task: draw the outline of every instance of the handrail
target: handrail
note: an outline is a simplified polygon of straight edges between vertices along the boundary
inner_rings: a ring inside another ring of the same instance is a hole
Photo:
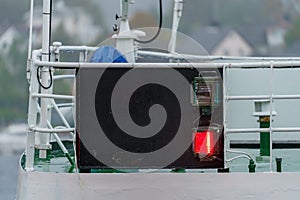
[[[224,130],[225,140],[224,144],[228,146],[224,147],[229,149],[227,138],[228,134],[252,133],[263,132],[270,132],[270,159],[269,163],[270,167],[270,171],[272,171],[272,154],[273,146],[272,148],[273,138],[273,133],[280,132],[300,132],[300,127],[285,127],[273,128],[273,104],[274,100],[296,100],[294,99],[300,100],[300,94],[277,95],[273,94],[273,84],[274,78],[273,73],[276,68],[288,67],[293,68],[299,68],[299,61],[291,60],[293,61],[275,61],[273,60],[268,62],[260,62],[259,65],[251,67],[249,68],[268,68],[270,71],[270,76],[269,95],[229,95],[227,85],[227,70],[235,68],[239,68],[243,69],[243,67],[258,64],[258,62],[244,63],[243,65],[237,66],[240,64],[234,63],[230,65],[226,65],[223,69],[223,83],[224,85],[223,90],[224,96],[223,94],[224,110]],[[227,104],[231,101],[235,101],[238,100],[266,100],[270,101],[269,111],[265,112],[266,116],[270,116],[270,128],[228,128],[226,124],[227,120]],[[226,159],[226,153],[225,155],[225,161]],[[226,161],[225,164],[226,167]]]
[[[53,76],[53,80],[70,79],[74,79],[75,77],[75,75],[55,75],[57,76]]]
[[[44,128],[34,127],[29,127],[29,130],[34,132],[43,133],[62,133],[75,132],[75,128],[71,128],[57,129]]]
[[[197,68],[214,69],[219,68],[223,69],[223,83],[224,97],[223,101],[224,110],[223,114],[224,120],[224,132],[225,140],[224,144],[227,149],[226,142],[228,134],[241,133],[270,132],[272,138],[272,133],[281,132],[300,132],[300,127],[284,127],[274,128],[271,122],[270,124],[270,128],[252,128],[232,129],[227,127],[227,104],[229,101],[242,100],[251,100],[264,99],[272,101],[274,100],[300,99],[300,95],[296,94],[280,95],[274,95],[272,92],[272,83],[270,82],[270,94],[266,95],[228,95],[227,79],[226,75],[228,70],[233,69],[247,69],[251,68],[260,69],[264,68],[273,71],[274,69],[291,68],[300,68],[300,57],[296,58],[279,58],[281,57],[273,58],[250,58],[207,56],[183,55],[167,54],[156,52],[147,52],[139,51],[138,53],[145,55],[162,56],[164,57],[169,56],[173,58],[179,58],[200,59],[213,62],[199,63],[88,63],[83,60],[80,62],[57,62],[41,61],[41,50],[35,50],[32,55],[31,70],[33,71],[40,66],[52,68],[78,69],[83,68],[104,68],[111,67],[134,68],[154,68],[158,67],[160,68],[164,67],[171,68]],[[29,128],[29,131],[36,133],[49,133],[53,134],[66,132],[75,133],[75,128],[71,128],[67,121],[63,118],[62,114],[59,110],[54,99],[74,100],[75,97],[71,95],[47,94],[41,94],[35,91],[30,93],[32,98],[46,98],[50,99],[59,116],[61,117],[66,128],[61,129],[43,128],[34,125]],[[89,51],[95,51],[98,47],[77,46],[79,47],[71,46],[61,46],[57,49],[61,52],[66,51],[79,51],[85,53]],[[75,75],[58,75],[53,77],[54,80],[67,79],[75,78]],[[225,160],[225,168],[227,161],[226,159],[228,150],[224,152]],[[273,81],[273,77],[272,75],[269,81]],[[271,108],[269,115],[271,116]],[[270,171],[271,169],[271,162],[270,164]],[[34,76],[35,72],[31,75]]]
[[[139,50],[138,53],[139,55],[150,56],[163,57],[167,58],[180,59],[189,59],[191,60],[196,59],[206,61],[226,61],[230,60],[247,61],[294,61],[300,61],[300,57],[246,57],[226,56],[213,56],[193,55],[188,54],[170,53],[154,52]]]
[[[269,95],[244,95],[242,96],[228,96],[227,95],[226,100],[269,100],[271,96]],[[272,95],[272,99],[277,100],[291,100],[300,99],[300,95],[290,94],[292,95]]]
[[[282,127],[278,128],[239,128],[227,129],[227,133],[233,133],[231,134],[238,133],[248,133],[265,132],[271,132],[269,131],[276,132],[300,132],[300,127]]]
[[[139,51],[140,54],[145,55],[151,55],[165,57],[170,58],[187,59],[191,58],[195,59],[199,59],[203,61],[211,61],[213,62],[199,63],[166,63],[164,64],[174,68],[178,67],[185,68],[203,67],[208,68],[222,68],[226,66],[228,68],[271,68],[270,64],[272,61],[272,68],[284,68],[288,67],[293,68],[300,68],[300,57],[246,57],[212,56],[202,56],[181,54],[171,53],[151,52],[145,51]],[[102,67],[106,68],[108,64],[106,63],[97,63],[75,62],[57,62],[41,61],[40,58],[41,54],[41,50],[35,50],[33,56],[33,64],[36,66],[45,66],[57,68],[67,68],[98,67]],[[163,65],[160,63],[113,63],[112,65],[116,67],[126,67],[130,68],[147,67],[151,64],[151,68]],[[94,51],[99,47],[78,46],[60,46],[58,51],[80,51],[85,52],[90,51]]]
[[[201,55],[185,54],[173,52],[171,53],[155,52],[151,51],[139,50],[137,51],[138,55],[161,57],[177,59],[183,59],[209,61],[246,61],[250,62],[257,61],[267,61],[265,62],[274,61],[290,61],[295,62],[300,61],[300,57],[248,57],[226,56],[217,56]],[[95,51],[100,47],[90,46],[68,46],[64,45],[59,47],[59,51],[64,52],[86,52],[90,51],[91,52]],[[53,50],[53,47],[51,47],[51,50]],[[41,51],[39,50],[34,50],[37,51]]]
[[[61,99],[70,100],[74,100],[75,97],[71,95],[62,95],[48,94],[32,93],[32,97],[44,98],[55,99]]]
[[[109,66],[115,67],[132,68],[149,68],[160,67],[166,65],[173,68],[214,68],[212,69],[219,68],[223,68],[224,66],[228,66],[228,68],[270,68],[266,65],[271,63],[270,62],[262,61],[263,62],[235,63],[231,63],[227,62],[221,63],[93,63],[71,62],[50,62],[46,61],[34,60],[33,63],[36,67],[41,66],[45,66],[57,68],[68,68],[72,69],[77,68],[106,68]],[[300,68],[300,61],[275,61],[274,64],[274,68]]]

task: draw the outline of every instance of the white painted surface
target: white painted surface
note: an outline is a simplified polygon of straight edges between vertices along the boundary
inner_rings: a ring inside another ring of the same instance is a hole
[[[221,174],[209,173],[204,174],[198,173],[175,174],[173,173],[141,173],[119,174],[79,174],[26,172],[20,169],[19,174],[19,186],[17,200],[35,200],[39,199],[50,200],[83,200],[106,199],[104,200],[127,199],[133,200],[136,199],[150,200],[157,199],[176,199],[219,200],[238,200],[245,199],[266,200],[299,199],[300,191],[300,173],[258,173],[254,174],[242,173]]]

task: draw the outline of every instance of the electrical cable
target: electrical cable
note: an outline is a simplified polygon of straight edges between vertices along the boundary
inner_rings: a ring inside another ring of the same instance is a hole
[[[135,41],[143,44],[149,43],[155,40],[159,35],[161,31],[163,18],[162,4],[162,0],[159,0],[159,6],[160,8],[159,13],[160,17],[158,30],[154,37],[148,40],[142,41],[144,40],[141,40],[135,39]]]
[[[49,22],[50,20],[49,25],[49,45],[48,49],[49,49],[48,55],[48,59],[49,63],[51,60],[51,56],[50,58],[51,53],[50,49],[51,39],[52,21],[52,17],[53,5],[52,0],[50,0],[50,14],[49,19],[50,17]],[[40,65],[37,69],[37,79],[39,84],[42,88],[46,90],[51,88],[53,84],[53,80],[52,73],[50,67],[49,70],[50,82],[48,86],[44,86],[41,82],[39,73],[40,71],[41,66]]]
[[[51,74],[51,69],[49,69],[50,81],[49,86],[45,86],[41,83],[40,78],[40,74],[39,76],[41,66],[40,65],[37,69],[37,79],[39,84],[42,88],[46,90],[51,88],[53,83],[52,72]]]

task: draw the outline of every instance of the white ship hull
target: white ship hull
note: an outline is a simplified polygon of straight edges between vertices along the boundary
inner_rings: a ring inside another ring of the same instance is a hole
[[[209,200],[207,199],[222,200],[228,199],[232,200],[249,199],[263,200],[270,199],[275,200],[290,199],[298,199],[300,194],[300,173],[257,173],[253,174],[241,173],[222,174],[208,173],[203,174],[199,173],[187,173],[183,174],[169,173],[139,173],[101,174],[57,173],[27,172],[20,168],[19,172],[18,193],[17,200],[33,200],[37,199],[50,200],[54,199],[57,200],[61,199],[68,200],[84,200],[107,199],[113,200],[122,199],[128,199],[132,200],[139,199],[149,200],[158,199],[176,199],[180,200],[187,199]]]

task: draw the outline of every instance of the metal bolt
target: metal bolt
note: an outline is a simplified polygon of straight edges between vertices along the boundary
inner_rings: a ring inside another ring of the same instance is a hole
[[[114,32],[118,31],[119,29],[118,25],[116,24],[114,24],[113,29]]]
[[[121,18],[121,16],[117,14],[115,16],[116,21],[117,20],[120,18]]]

